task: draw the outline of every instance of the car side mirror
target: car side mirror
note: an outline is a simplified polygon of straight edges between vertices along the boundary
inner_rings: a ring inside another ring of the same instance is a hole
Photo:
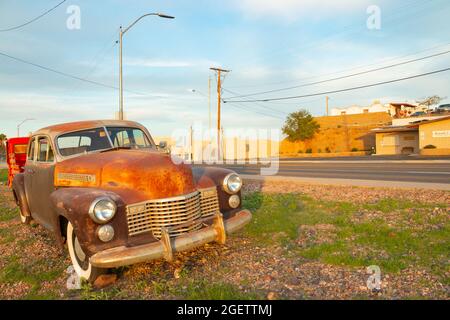
[[[158,147],[158,148],[163,150],[167,148],[167,142],[165,141],[160,141]]]

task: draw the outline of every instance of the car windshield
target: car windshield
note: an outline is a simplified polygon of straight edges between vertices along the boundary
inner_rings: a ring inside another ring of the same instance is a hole
[[[138,149],[149,148],[152,146],[147,136],[141,129],[129,127],[107,127],[108,133],[115,148],[121,148],[119,147]]]
[[[106,132],[104,128],[98,128],[85,130],[64,134],[58,137],[56,143],[60,154],[65,157],[86,153],[111,149],[114,148],[128,148],[139,149],[153,147],[147,136],[141,129],[129,127],[108,127]],[[107,132],[109,136],[108,139]]]
[[[93,129],[85,130],[64,134],[57,138],[57,146],[59,151],[62,156],[71,156],[84,153],[108,149],[111,148],[111,144],[105,132],[104,128],[97,128]]]

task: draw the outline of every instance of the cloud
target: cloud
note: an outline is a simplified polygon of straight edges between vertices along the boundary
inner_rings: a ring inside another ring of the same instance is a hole
[[[175,60],[157,59],[135,58],[127,58],[125,60],[127,65],[132,66],[142,67],[161,68],[180,68],[197,67],[201,67],[214,65],[218,65],[218,63],[213,61],[207,60]]]
[[[301,16],[308,14],[335,14],[340,12],[351,11],[360,8],[366,8],[365,1],[357,0],[324,0],[320,1],[312,0],[243,0],[237,0],[233,4],[246,15],[254,17],[263,17],[267,16],[285,18],[291,20],[296,20]]]
[[[264,66],[249,66],[241,68],[238,72],[235,72],[244,80],[257,80],[266,79],[273,75],[273,71],[269,68]]]

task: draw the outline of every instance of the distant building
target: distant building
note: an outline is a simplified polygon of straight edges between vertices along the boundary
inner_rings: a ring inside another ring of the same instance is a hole
[[[265,159],[279,156],[279,141],[267,139],[261,139],[256,136],[252,138],[246,137],[226,136],[226,130],[222,140],[220,153],[223,160]],[[171,154],[185,160],[204,161],[212,160],[217,158],[217,150],[216,137],[211,140],[199,140],[192,136],[187,135],[186,137],[179,137],[175,141],[174,137],[168,136],[154,137],[155,144],[158,144],[162,141],[166,142],[167,148]]]
[[[392,102],[385,104],[383,104],[378,101],[374,101],[371,106],[362,106],[354,105],[349,107],[341,108],[332,108],[330,116],[348,115],[363,114],[383,112],[387,113],[391,116],[395,118],[401,118],[408,117],[415,112],[420,111],[427,111],[427,107],[409,103],[405,102]]]
[[[442,114],[441,116],[437,115],[431,115],[427,114],[419,117],[396,118],[393,118],[392,122],[392,126],[405,126],[411,124],[417,123],[423,121],[429,121],[438,119],[442,118]]]
[[[376,136],[376,155],[408,154],[439,155],[450,155],[450,116],[444,116],[430,120],[423,120],[401,126],[389,126],[372,130]]]
[[[371,104],[373,105],[366,107],[355,105],[349,107],[343,108],[333,108],[331,111],[331,116],[351,115],[360,114],[374,113],[381,112],[389,112],[389,108],[379,103],[375,104]]]
[[[398,119],[399,118],[405,118],[409,117],[416,112],[421,111],[427,111],[428,107],[415,104],[413,104],[402,102],[392,102],[386,105],[389,107],[389,112],[391,116]]]

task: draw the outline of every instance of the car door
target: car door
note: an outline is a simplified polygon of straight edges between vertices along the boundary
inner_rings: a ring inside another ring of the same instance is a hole
[[[24,177],[25,193],[29,208],[32,216],[34,211],[33,190],[33,180],[32,178],[35,172],[36,148],[36,137],[32,137],[29,143],[27,153],[27,158],[26,163],[24,169]]]
[[[36,139],[36,158],[34,162],[34,171],[31,176],[32,184],[32,201],[33,205],[31,208],[33,218],[48,229],[52,230],[54,225],[54,214],[51,208],[50,201],[50,195],[55,190],[54,183],[54,178],[55,158],[51,140],[46,136],[38,136]]]

